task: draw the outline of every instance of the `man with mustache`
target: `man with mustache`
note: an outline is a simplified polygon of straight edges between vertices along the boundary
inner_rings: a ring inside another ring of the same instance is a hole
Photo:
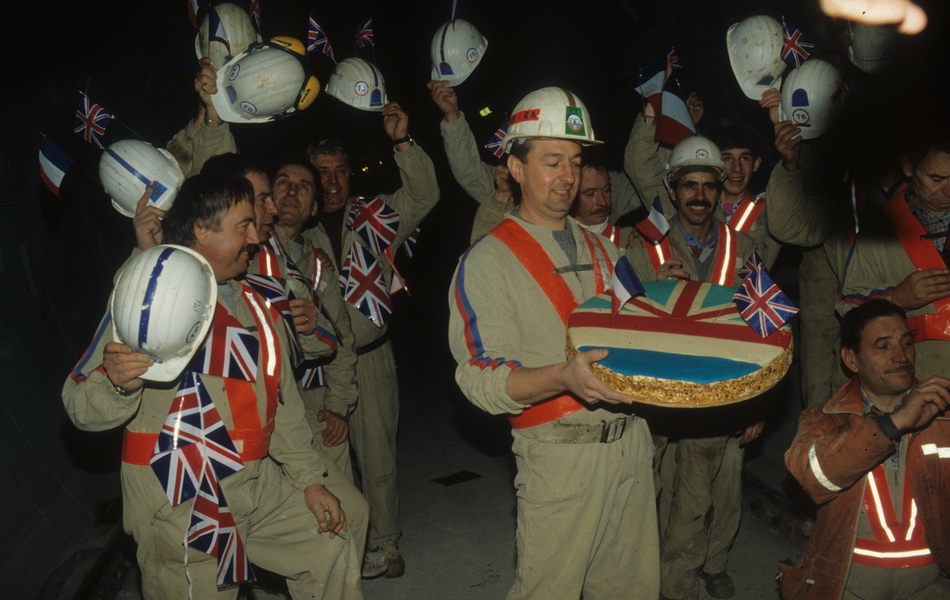
[[[902,309],[890,302],[874,299],[844,315],[841,326],[841,359],[854,376],[826,403],[805,409],[800,416],[798,433],[785,456],[786,466],[819,506],[806,551],[797,566],[780,562],[782,599],[836,598],[878,600],[897,598],[950,598],[950,513],[946,499],[950,491],[950,421],[946,412],[950,401],[950,379],[935,375],[921,383],[914,378],[916,357],[915,336]]]
[[[706,580],[707,588],[714,597],[729,597],[734,593],[732,581],[726,572],[728,552],[737,533],[741,508],[741,481],[743,446],[760,436],[762,422],[749,425],[734,435],[735,423],[712,426],[697,432],[703,437],[677,434],[678,421],[667,438],[655,431],[665,432],[661,414],[651,424],[657,446],[655,465],[659,468],[658,479],[663,482],[661,506],[669,505],[669,517],[665,527],[661,526],[661,591],[664,598],[695,600],[699,594],[699,576]],[[743,281],[738,272],[756,248],[753,240],[714,217],[721,198],[726,171],[719,149],[708,139],[695,135],[683,141],[672,151],[667,178],[667,192],[676,211],[666,237],[656,245],[642,237],[626,252],[640,280],[653,281],[673,279],[707,282],[736,287]]]

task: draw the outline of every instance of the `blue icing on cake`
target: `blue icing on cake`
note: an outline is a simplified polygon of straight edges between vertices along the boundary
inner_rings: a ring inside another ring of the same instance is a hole
[[[756,372],[761,366],[757,364],[716,357],[685,356],[664,352],[606,347],[610,355],[598,363],[620,375],[629,376],[641,376],[676,381],[683,381],[701,384],[707,384],[741,377]],[[582,352],[598,348],[594,346],[581,346],[578,350]]]

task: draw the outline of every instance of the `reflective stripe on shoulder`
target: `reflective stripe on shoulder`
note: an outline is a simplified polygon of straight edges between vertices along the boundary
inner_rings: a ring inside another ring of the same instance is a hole
[[[936,454],[940,458],[950,458],[950,447],[939,447],[932,443],[921,445],[922,451],[924,455],[931,455]]]
[[[842,488],[835,485],[826,477],[821,468],[816,453],[816,442],[813,442],[809,450],[809,464],[817,480],[828,490],[834,492],[838,492],[842,490]]]

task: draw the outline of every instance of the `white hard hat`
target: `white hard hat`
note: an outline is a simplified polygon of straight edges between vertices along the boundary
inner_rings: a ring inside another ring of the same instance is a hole
[[[779,89],[786,65],[781,56],[783,45],[783,33],[781,25],[774,18],[766,16],[753,16],[731,26],[727,32],[727,48],[731,66],[740,87],[746,96],[754,100],[760,100],[767,89]]]
[[[782,89],[782,98],[779,114],[781,120],[790,120],[801,129],[803,139],[813,139],[818,137],[830,128],[834,121],[844,110],[848,97],[848,90],[842,77],[836,68],[828,62],[818,59],[805,60],[800,68],[793,70],[787,77]]]
[[[116,210],[128,217],[134,217],[137,205],[147,187],[154,184],[156,188],[149,200],[149,204],[161,210],[169,210],[184,180],[184,176],[173,156],[165,149],[155,147],[144,141],[130,139],[116,142],[107,147],[101,156],[99,164],[99,177]]]
[[[461,19],[457,19],[446,23],[439,28],[433,38],[431,43],[432,73],[432,80],[449,81],[449,86],[456,86],[465,81],[481,61],[489,43],[472,24]]]
[[[217,296],[217,286],[211,266],[200,254],[186,247],[170,245],[159,245],[144,251],[130,259],[119,275],[110,301],[113,329],[113,339],[153,358],[155,362],[141,378],[163,382],[175,380],[184,370],[202,343],[212,324]]]
[[[595,136],[586,107],[579,98],[566,89],[555,87],[547,87],[529,93],[515,107],[509,119],[507,134],[503,142],[505,151],[510,153],[511,146],[517,139],[538,138],[562,139],[577,142],[583,145],[602,144]]]
[[[379,112],[388,102],[384,79],[377,67],[360,58],[353,57],[345,59],[336,65],[335,71],[329,78],[326,89],[327,94],[336,98],[346,104],[364,111]]]
[[[241,8],[231,3],[223,3],[213,6],[226,36],[226,43],[209,31],[210,12],[203,18],[195,39],[195,48],[196,54],[199,59],[206,57],[210,58],[214,68],[219,70],[231,58],[244,52],[254,43],[260,43],[262,39],[254,27],[247,12]]]
[[[675,180],[684,175],[698,171],[705,171],[714,173],[721,182],[726,174],[721,152],[718,146],[707,138],[698,135],[686,138],[676,145],[670,156],[667,170],[666,183],[671,186]]]
[[[854,22],[851,26],[851,44],[848,51],[849,58],[853,64],[866,73],[873,74],[883,71],[894,64],[898,56],[899,46],[901,37],[894,26],[873,26]]]
[[[217,72],[217,92],[211,96],[214,107],[222,120],[235,123],[263,123],[287,116],[309,107],[319,92],[320,86],[315,76],[307,77],[301,58],[305,55],[303,44],[294,38],[276,37],[263,44],[254,44],[245,52],[235,57]]]

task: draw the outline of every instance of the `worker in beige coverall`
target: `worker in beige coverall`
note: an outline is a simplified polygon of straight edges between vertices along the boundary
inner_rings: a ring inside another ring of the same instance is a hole
[[[443,111],[444,117],[440,124],[444,147],[453,176],[465,192],[480,204],[474,222],[471,237],[472,243],[489,231],[514,209],[515,201],[510,188],[509,172],[504,164],[494,166],[481,161],[477,144],[463,112],[459,110],[457,94],[447,81],[431,81],[427,84],[435,104]],[[599,225],[607,221],[614,223],[622,216],[643,205],[633,186],[624,174],[610,171],[609,181],[612,197],[609,215],[597,215],[601,220],[588,222],[576,214],[571,214],[584,226]],[[594,175],[584,170],[581,177]],[[623,236],[621,242],[625,245],[627,236]],[[582,183],[580,189],[587,187]]]
[[[284,329],[275,317],[266,317],[280,344],[281,361],[278,371],[283,400],[277,404],[266,458],[244,461],[244,468],[219,481],[251,562],[287,577],[293,598],[362,598],[359,570],[362,535],[366,528],[367,508],[357,489],[332,465],[325,465],[311,447],[311,434],[293,378]],[[253,190],[247,181],[215,175],[200,175],[185,182],[165,221],[165,242],[189,246],[209,261],[218,284],[218,303],[258,338],[254,317],[241,296],[250,289],[234,280],[246,270],[249,259],[248,248],[260,242],[251,201]],[[193,549],[186,554],[182,541],[190,524],[193,501],[185,502],[173,508],[149,464],[131,464],[124,460],[121,469],[125,530],[136,538],[144,598],[237,598],[238,588],[219,590],[216,585],[217,559]],[[101,431],[125,425],[124,458],[130,438],[159,433],[176,395],[177,383],[156,385],[140,378],[154,361],[111,339],[108,314],[94,341],[63,386],[63,397],[68,415],[80,430]],[[204,385],[229,432],[235,426],[222,378],[203,374]],[[196,205],[223,193],[232,204],[216,215],[220,220],[216,230],[193,218]],[[265,362],[258,357],[259,370],[254,385],[259,419],[264,422],[267,403]],[[320,533],[348,531],[347,539]]]
[[[567,287],[557,300],[575,305],[597,293],[596,273],[611,278],[606,271],[618,257],[618,250],[604,238],[585,232],[568,214],[578,186],[581,143],[594,139],[587,119],[588,139],[534,137],[513,125],[509,130],[509,169],[523,192],[518,211],[505,217],[501,225],[472,246],[462,258],[449,293],[450,313],[449,342],[458,364],[455,380],[471,402],[487,412],[521,419],[545,410],[566,393],[581,401],[574,413],[532,426],[514,426],[512,448],[517,461],[517,563],[515,581],[507,599],[576,600],[582,593],[586,600],[629,599],[656,600],[658,592],[658,548],[651,466],[653,448],[646,422],[613,405],[630,403],[627,397],[606,387],[591,373],[590,364],[606,357],[606,350],[591,350],[566,361],[564,321],[549,294],[522,261],[539,254],[558,267],[556,279]],[[553,122],[554,131],[565,129],[565,90],[546,88],[526,97],[518,107],[533,105],[538,93],[561,94],[560,103],[541,100],[541,118]],[[507,227],[529,238],[532,251],[516,254],[495,233]],[[587,111],[572,94],[571,109]]]
[[[398,520],[398,485],[396,455],[396,438],[399,412],[398,389],[394,358],[386,324],[378,326],[352,304],[346,303],[355,335],[358,356],[357,377],[360,387],[359,405],[350,418],[350,441],[356,453],[357,465],[362,476],[362,489],[370,507],[370,523],[369,550],[382,552],[389,564],[385,577],[399,577],[405,572],[405,562],[396,544],[402,532]],[[408,134],[408,115],[394,102],[382,108],[383,125],[386,133],[394,142],[394,153],[403,186],[393,194],[378,196],[400,215],[397,234],[390,248],[395,253],[437,203],[440,194],[433,162]],[[325,140],[308,147],[308,157],[318,172],[323,190],[323,203],[317,215],[318,225],[305,230],[302,236],[330,255],[337,274],[353,244],[365,245],[363,239],[345,224],[355,199],[350,196],[350,165],[346,150],[335,140]],[[382,269],[387,289],[391,289],[394,269],[385,255],[374,255]],[[367,565],[378,558],[367,553]]]
[[[727,571],[728,553],[737,534],[741,512],[741,482],[743,446],[761,435],[763,422],[739,428],[737,435],[723,435],[716,430],[704,437],[654,436],[658,455],[658,481],[662,482],[661,498],[661,590],[664,598],[671,600],[696,600],[699,596],[699,577],[704,580],[707,591],[715,598],[728,598],[734,594],[734,585]],[[626,252],[639,278],[646,281],[674,279],[709,282],[729,275],[715,273],[721,253],[729,251],[722,234],[730,231],[715,218],[723,187],[726,170],[721,153],[710,140],[696,136],[682,141],[671,154],[667,192],[676,211],[671,221],[667,239],[672,256],[656,269],[644,242],[639,241]],[[750,237],[738,232],[730,232],[739,238],[730,271],[734,274],[727,284],[737,286],[743,281],[738,272],[755,250],[755,243]]]

